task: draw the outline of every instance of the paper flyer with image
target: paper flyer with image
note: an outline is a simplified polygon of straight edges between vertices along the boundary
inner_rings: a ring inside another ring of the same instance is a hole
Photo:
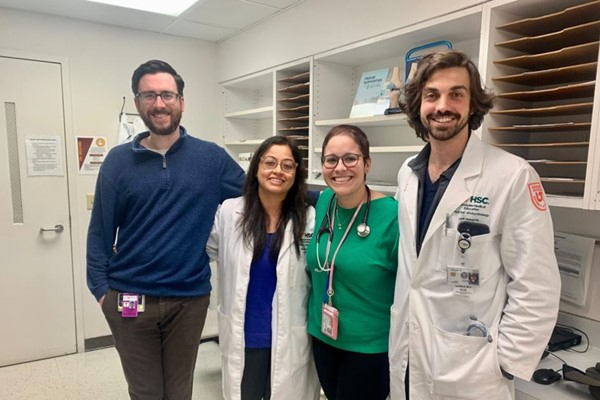
[[[390,98],[388,85],[390,83],[392,68],[383,68],[376,70],[363,72],[358,86],[357,91],[350,114],[350,118],[361,117],[366,117],[378,115],[383,115],[385,111],[389,106],[389,102]]]
[[[106,137],[100,136],[95,136],[91,137],[76,137],[78,156],[78,174],[83,175],[97,175],[100,168],[108,151],[108,149]]]

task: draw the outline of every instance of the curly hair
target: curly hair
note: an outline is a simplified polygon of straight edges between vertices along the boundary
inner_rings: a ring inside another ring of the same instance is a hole
[[[463,53],[458,51],[444,51],[429,54],[423,57],[418,63],[416,75],[403,87],[401,96],[400,107],[407,116],[409,125],[416,131],[416,135],[426,141],[428,140],[429,132],[421,120],[420,112],[422,92],[426,82],[434,72],[452,67],[462,67],[467,70],[470,81],[470,106],[469,129],[474,130],[480,127],[484,117],[493,106],[494,94],[487,91],[482,85],[481,77],[476,65]]]

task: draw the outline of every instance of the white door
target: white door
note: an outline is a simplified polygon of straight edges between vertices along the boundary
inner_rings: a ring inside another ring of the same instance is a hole
[[[0,56],[0,191],[0,324],[0,366],[76,352],[76,341],[73,278],[67,178],[65,156],[65,131],[62,88],[61,65],[56,63],[18,59]],[[31,149],[28,158],[27,147]]]

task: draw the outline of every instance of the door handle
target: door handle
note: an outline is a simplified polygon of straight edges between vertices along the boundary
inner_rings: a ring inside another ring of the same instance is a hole
[[[63,225],[59,224],[52,228],[40,228],[40,232],[50,232],[61,233],[65,230],[64,229]]]

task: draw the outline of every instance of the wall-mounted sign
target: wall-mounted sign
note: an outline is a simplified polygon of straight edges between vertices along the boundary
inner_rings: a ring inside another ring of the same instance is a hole
[[[106,137],[98,136],[91,137],[76,137],[78,156],[78,173],[82,175],[96,175],[103,162],[108,150]]]
[[[64,176],[62,148],[60,136],[47,136],[33,137],[29,136],[25,139],[28,170],[28,176]]]

